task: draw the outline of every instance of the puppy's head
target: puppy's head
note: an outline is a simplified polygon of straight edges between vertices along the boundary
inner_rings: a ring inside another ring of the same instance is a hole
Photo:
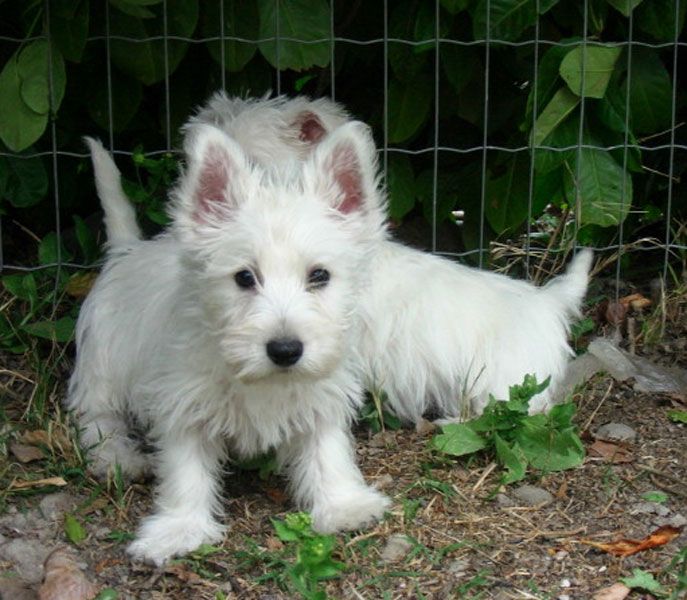
[[[239,145],[217,128],[200,124],[188,132],[186,150],[189,164],[175,194],[173,217],[175,232],[188,258],[189,285],[195,285],[205,325],[216,339],[222,357],[234,376],[246,382],[282,377],[315,379],[326,377],[340,364],[349,347],[348,339],[358,291],[364,279],[365,264],[383,236],[384,209],[380,204],[374,146],[366,126],[352,121],[329,135],[305,161],[295,163],[288,173],[269,170],[248,161]]]

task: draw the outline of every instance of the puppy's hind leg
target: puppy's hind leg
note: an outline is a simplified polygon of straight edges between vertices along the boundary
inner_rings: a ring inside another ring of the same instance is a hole
[[[126,414],[119,407],[122,403],[116,402],[110,386],[98,378],[92,377],[85,379],[79,378],[84,368],[76,371],[71,381],[67,406],[76,412],[80,431],[80,445],[86,452],[90,462],[89,469],[98,479],[105,479],[114,473],[115,465],[119,466],[122,476],[128,481],[142,479],[150,473],[150,461],[148,456],[141,451],[139,442],[129,436],[130,428]]]

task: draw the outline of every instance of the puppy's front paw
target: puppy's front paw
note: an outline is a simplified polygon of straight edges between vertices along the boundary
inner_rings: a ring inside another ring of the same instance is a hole
[[[385,511],[390,505],[390,499],[371,487],[361,487],[346,493],[337,495],[336,500],[316,503],[311,512],[314,529],[325,534],[337,531],[362,529],[371,525],[382,518]]]
[[[138,532],[136,540],[129,545],[127,552],[132,558],[145,561],[160,566],[172,557],[183,555],[195,549],[204,543],[213,543],[221,540],[226,528],[210,517],[185,516],[161,514],[151,516],[144,520]]]

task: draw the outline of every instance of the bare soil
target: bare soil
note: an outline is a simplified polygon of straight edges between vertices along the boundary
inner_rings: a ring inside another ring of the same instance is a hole
[[[678,395],[647,394],[634,391],[632,381],[621,383],[597,374],[575,396],[578,425],[589,448],[599,425],[620,421],[637,432],[634,441],[618,444],[618,454],[604,457],[590,453],[580,469],[528,477],[527,483],[550,492],[551,502],[530,507],[517,500],[512,487],[499,489],[499,470],[484,455],[467,460],[448,459],[428,450],[432,427],[373,433],[360,425],[356,431],[358,458],[367,479],[393,498],[393,507],[383,522],[370,530],[337,536],[335,558],[347,565],[340,576],[322,584],[329,598],[530,598],[551,599],[592,598],[595,592],[631,574],[635,567],[649,571],[667,586],[674,585],[674,576],[665,572],[676,553],[687,544],[687,531],[666,545],[620,559],[587,544],[627,538],[641,539],[663,524],[683,525],[687,520],[687,428],[667,418],[670,408],[685,410],[685,398]],[[163,569],[130,562],[123,549],[141,518],[151,511],[151,484],[136,484],[123,490],[98,484],[84,475],[66,418],[59,409],[69,361],[55,374],[60,383],[46,392],[45,419],[39,423],[26,406],[38,401],[36,371],[22,358],[0,356],[0,392],[3,396],[0,429],[0,547],[0,598],[10,600],[37,598],[45,555],[57,546],[72,546],[86,577],[101,589],[114,588],[119,599],[274,599],[299,597],[288,584],[275,556],[289,556],[289,550],[277,539],[271,520],[294,510],[280,476],[260,479],[255,471],[239,471],[226,475],[225,506],[229,530],[219,552],[200,559],[180,561]],[[684,341],[687,325],[683,316],[673,323],[663,342],[648,352],[656,362],[685,366],[687,358]],[[50,434],[41,459],[20,463],[11,447],[24,433],[43,429]],[[407,548],[393,561],[381,560],[383,550],[394,533],[407,536]],[[64,526],[65,514],[73,515],[83,526],[87,537],[76,545],[69,541]],[[16,482],[62,475],[68,485],[15,489]],[[646,502],[643,494],[664,491],[668,498],[663,504]],[[642,592],[633,592],[632,598],[653,598]]]

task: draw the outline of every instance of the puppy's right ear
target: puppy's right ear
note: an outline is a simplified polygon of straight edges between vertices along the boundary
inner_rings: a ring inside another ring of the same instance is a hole
[[[238,144],[218,128],[203,124],[190,127],[187,131],[185,150],[187,161],[187,167],[179,195],[186,212],[197,224],[217,225],[229,219],[240,202],[243,182],[248,171],[248,165],[244,154]]]

